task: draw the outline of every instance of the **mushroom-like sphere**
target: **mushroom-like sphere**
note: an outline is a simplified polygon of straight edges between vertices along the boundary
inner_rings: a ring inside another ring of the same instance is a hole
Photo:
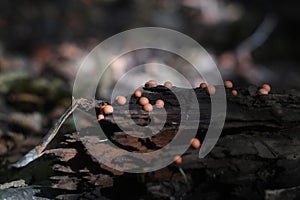
[[[157,81],[153,80],[149,80],[149,81],[145,83],[145,87],[156,87],[158,85]]]
[[[160,99],[156,100],[156,104],[155,102],[156,107],[161,108],[165,107],[164,106],[164,101]]]
[[[175,156],[174,158],[174,162],[179,165],[180,164],[182,164],[182,157],[180,156]]]
[[[113,112],[113,107],[110,105],[105,105],[102,109],[102,110],[105,114],[109,114]]]
[[[142,92],[140,90],[136,90],[134,94],[136,98],[137,97],[138,98],[142,96]]]
[[[146,103],[143,107],[143,109],[147,112],[151,112],[153,110],[153,106],[152,105],[148,103],[147,105]]]
[[[224,84],[226,88],[233,88],[233,83],[230,81],[225,81]]]
[[[173,86],[171,82],[168,81],[164,83],[164,86],[169,89],[171,89]]]
[[[238,93],[237,90],[232,90],[232,92],[231,92],[233,96],[237,96]]]
[[[141,97],[139,100],[140,105],[145,105],[149,103],[149,101],[147,97]]]
[[[116,100],[119,105],[125,105],[126,103],[126,97],[122,96],[118,96],[117,95]]]
[[[264,89],[269,93],[271,90],[271,86],[268,84],[263,84],[262,87]]]

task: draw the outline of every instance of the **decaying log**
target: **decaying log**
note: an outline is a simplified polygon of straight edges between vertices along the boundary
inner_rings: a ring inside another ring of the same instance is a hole
[[[300,185],[299,169],[300,143],[299,129],[300,109],[300,96],[298,91],[275,91],[268,95],[259,95],[257,87],[251,86],[246,89],[238,89],[239,96],[231,96],[231,90],[227,88],[227,111],[226,122],[220,140],[211,153],[204,159],[197,158],[198,150],[189,149],[183,156],[183,163],[180,167],[192,178],[191,182],[185,183],[186,187],[190,184],[195,188],[177,189],[172,178],[165,182],[163,173],[159,171],[145,175],[151,179],[156,176],[155,181],[144,180],[148,191],[155,198],[165,198],[165,192],[178,198],[185,195],[190,198],[200,196],[204,199],[222,199],[226,198],[251,199],[264,199],[266,189],[272,189],[296,187]],[[166,138],[168,131],[176,132],[176,126],[168,126],[159,134],[153,137],[151,141],[144,139],[137,139],[125,133],[126,131],[116,131],[112,138],[126,148],[144,151],[144,149],[157,149],[170,141],[171,134]],[[210,116],[210,102],[205,90],[195,89],[199,101],[200,109],[205,114],[201,116],[197,137],[203,140]],[[167,107],[170,102],[174,102],[174,96],[162,88],[149,88],[144,95],[151,99],[163,98]],[[174,109],[177,105],[173,103],[168,113],[178,115],[178,110]],[[138,123],[148,123],[144,113],[140,117],[136,114],[133,118],[144,119]],[[181,177],[181,182],[184,178],[176,168],[167,169]],[[106,118],[111,122],[110,126],[115,126],[113,118]],[[140,105],[134,104],[131,108],[141,109]],[[129,121],[125,118],[117,121]],[[176,117],[171,117],[173,123]],[[286,190],[287,193],[294,190]],[[115,131],[116,127],[110,128]],[[296,195],[295,199],[300,197]],[[180,193],[179,197],[176,192]]]
[[[90,129],[91,134],[82,136],[76,132],[64,139],[64,144],[58,145],[52,150],[46,150],[46,155],[34,162],[44,162],[49,156],[55,154],[60,156],[52,165],[52,176],[55,180],[54,187],[69,190],[69,195],[75,195],[97,193],[98,197],[103,195],[108,198],[128,197],[137,198],[164,199],[176,198],[229,199],[277,199],[283,195],[299,197],[298,193],[293,193],[300,184],[300,109],[300,93],[296,91],[273,91],[267,95],[258,94],[258,87],[250,86],[245,89],[234,88],[238,90],[238,96],[233,96],[230,89],[226,89],[227,99],[227,111],[226,120],[222,134],[217,144],[209,155],[203,159],[198,158],[198,149],[189,148],[182,156],[183,161],[180,165],[174,164],[157,171],[137,175],[124,173],[117,171],[97,162],[97,157],[110,156],[119,157],[111,152],[105,151],[106,147],[104,143],[95,147],[95,141],[104,139],[98,136],[97,129]],[[157,99],[164,99],[167,115],[167,120],[162,130],[152,138],[138,138],[130,135],[132,123],[119,105],[114,103],[115,112],[111,115],[106,115],[104,120],[100,120],[100,125],[109,139],[121,148],[131,151],[147,152],[159,149],[166,145],[176,136],[181,116],[180,109],[184,106],[188,109],[195,109],[192,107],[188,107],[189,101],[188,93],[192,90],[175,88],[181,94],[186,97],[186,105],[180,105],[171,91],[162,86],[151,88],[144,88],[143,96],[147,96],[152,104]],[[200,119],[189,116],[190,123],[198,123],[199,128],[195,130],[197,136],[203,143],[210,119],[210,97],[204,89],[196,88],[195,90],[199,103],[200,113]],[[160,114],[153,114],[150,119],[148,113],[144,112],[134,96],[128,96],[131,117],[135,124],[146,126],[150,120],[158,120],[162,118]],[[140,187],[139,191],[134,194],[130,193],[132,187]],[[100,109],[96,108],[96,113],[101,113]],[[282,192],[284,188],[290,188]]]

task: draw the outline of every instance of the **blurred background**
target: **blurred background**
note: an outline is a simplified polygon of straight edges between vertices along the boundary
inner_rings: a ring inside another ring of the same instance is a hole
[[[299,26],[300,16],[298,12],[299,2],[290,0],[283,1],[255,0],[250,2],[243,0],[126,0],[83,0],[77,1],[73,0],[65,1],[52,0],[38,1],[23,1],[19,0],[11,1],[3,0],[0,4],[0,65],[1,75],[13,71],[22,71],[34,76],[58,77],[68,85],[74,79],[79,62],[90,50],[102,41],[115,34],[133,28],[147,26],[154,26],[170,28],[186,34],[199,42],[211,55],[217,62],[224,79],[236,80],[240,85],[249,83],[256,84],[267,82],[277,87],[298,87],[299,78],[298,61],[299,43]],[[115,67],[113,73],[117,74],[121,72]],[[146,54],[143,59],[149,59]]]

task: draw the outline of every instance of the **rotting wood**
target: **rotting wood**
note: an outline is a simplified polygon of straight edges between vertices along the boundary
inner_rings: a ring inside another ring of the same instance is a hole
[[[210,154],[205,159],[199,159],[197,155],[198,150],[190,149],[183,155],[183,162],[180,166],[188,178],[187,188],[179,190],[179,186],[185,182],[184,177],[174,164],[164,170],[145,174],[144,182],[149,193],[158,198],[165,195],[158,191],[167,191],[171,188],[178,195],[194,194],[193,190],[201,191],[204,198],[214,197],[214,191],[231,184],[231,190],[220,192],[216,195],[233,198],[240,198],[246,194],[253,198],[262,198],[265,190],[289,187],[296,187],[300,184],[299,167],[295,167],[299,162],[300,156],[298,147],[300,143],[299,130],[300,124],[300,94],[296,91],[290,91],[289,94],[274,91],[268,95],[259,95],[255,86],[244,89],[238,89],[238,96],[233,96],[230,89],[226,89],[228,106],[226,121],[222,135],[218,143]],[[149,139],[137,139],[129,135],[127,131],[120,130],[111,115],[107,115],[104,120],[100,122],[101,127],[106,130],[110,140],[117,143],[123,148],[138,151],[152,151],[160,148],[169,142],[176,133],[176,127],[180,125],[178,117],[179,104],[169,90],[160,86],[156,88],[150,88],[142,92],[152,101],[158,98],[163,98],[169,115],[166,125],[162,133]],[[210,116],[209,112],[210,102],[205,90],[195,89],[199,101],[200,111],[203,107],[200,123],[191,115],[191,120],[199,123],[198,136],[202,141],[205,135]],[[134,120],[139,124],[147,124],[149,119],[148,114],[141,111],[141,106],[137,104],[134,98],[130,102]],[[93,147],[92,142],[101,139],[92,135],[83,137],[79,136],[79,140],[69,137],[68,142],[83,142],[86,146],[87,142]],[[125,117],[115,109],[118,118],[129,131],[131,125]],[[100,149],[86,152],[86,156],[100,156],[105,152]],[[90,177],[90,183],[95,185],[93,173],[84,178]],[[164,175],[170,173],[174,175],[168,180],[163,179]],[[113,175],[122,178],[122,173],[116,171]],[[110,169],[99,163],[99,169]],[[290,179],[283,182],[279,177]],[[90,172],[82,170],[83,175]],[[249,195],[247,191],[256,191]],[[191,190],[191,184],[196,188]],[[207,186],[212,188],[207,190]],[[252,183],[256,184],[249,187]],[[260,187],[257,191],[256,187]]]

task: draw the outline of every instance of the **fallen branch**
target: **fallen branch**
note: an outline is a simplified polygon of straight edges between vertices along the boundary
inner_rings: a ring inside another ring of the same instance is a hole
[[[45,153],[44,151],[47,146],[53,139],[56,135],[61,127],[65,121],[74,111],[78,106],[79,105],[77,100],[76,100],[70,105],[69,105],[65,111],[53,127],[43,139],[43,140],[42,144],[37,146],[27,153],[24,157],[14,164],[10,165],[13,167],[19,168],[22,167],[26,166],[26,165],[40,157]]]

